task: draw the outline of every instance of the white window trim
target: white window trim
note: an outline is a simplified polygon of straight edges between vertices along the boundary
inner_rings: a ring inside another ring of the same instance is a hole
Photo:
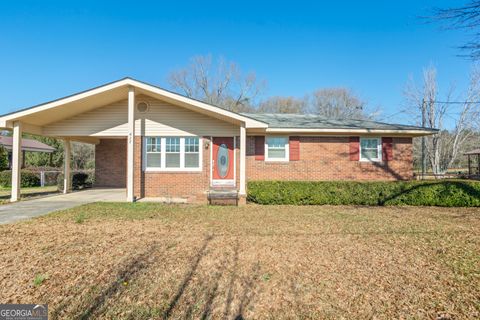
[[[143,148],[143,167],[145,170],[147,159],[147,155],[150,154],[156,154],[160,155],[160,166],[162,166],[162,159],[161,155],[163,147],[162,140],[160,140],[160,152],[148,152],[147,150],[148,146],[147,148],[148,143],[147,142],[148,138],[159,138],[157,137],[152,137],[148,136],[150,137],[144,137]],[[155,168],[159,169],[161,168],[157,167]],[[154,168],[156,167],[152,167],[152,169]],[[155,143],[156,145],[156,140]]]
[[[143,171],[148,172],[201,172],[203,169],[203,140],[201,137],[193,136],[171,136],[180,138],[180,167],[176,168],[166,168],[166,140],[167,136],[144,136],[143,139],[143,150],[142,154],[143,160]],[[161,167],[146,167],[146,142],[148,137],[161,137]],[[199,168],[185,168],[185,137],[197,137],[199,140]]]
[[[265,136],[265,148],[264,146],[265,160],[267,162],[289,162],[289,136],[275,135],[276,136],[270,135],[272,136]],[[284,138],[288,141],[285,145],[285,158],[270,158],[268,154],[268,141],[267,143],[268,138]]]
[[[359,142],[359,161],[364,162],[381,162],[382,160],[382,138],[380,137],[360,137]],[[371,159],[367,158],[362,158],[362,143],[361,143],[363,139],[376,139],[377,141],[377,147],[378,157],[376,158]]]

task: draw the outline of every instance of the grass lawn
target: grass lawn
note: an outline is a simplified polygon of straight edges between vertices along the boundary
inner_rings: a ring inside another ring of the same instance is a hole
[[[65,318],[99,319],[204,318],[242,319],[246,318],[365,319],[471,319],[480,317],[480,209],[408,207],[260,206],[250,205],[242,207],[172,206],[148,203],[124,204],[97,203],[10,225],[0,225],[0,302],[5,303],[49,303],[50,319]]]
[[[56,185],[54,186],[37,187],[21,188],[21,195],[22,199],[31,198],[42,196],[49,194],[57,193],[58,192],[58,188]],[[11,192],[11,188],[9,187],[0,187],[0,204],[7,203],[8,203],[10,198]]]

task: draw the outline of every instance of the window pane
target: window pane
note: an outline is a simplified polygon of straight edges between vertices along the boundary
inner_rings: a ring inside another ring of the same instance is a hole
[[[287,143],[287,138],[283,137],[268,137],[267,140],[267,144],[270,149],[270,147],[279,148],[284,148]]]
[[[379,139],[375,138],[361,138],[360,142],[361,144],[361,157],[362,159],[371,160],[376,160],[380,158],[379,151]]]
[[[185,152],[199,152],[199,139],[196,137],[187,137],[189,138],[185,138]]]
[[[286,146],[288,143],[288,138],[284,137],[267,137],[268,157],[268,158],[275,159],[285,159],[286,157]]]
[[[161,151],[160,147],[161,143],[161,139],[156,137],[147,137],[146,148],[148,153],[149,152],[159,152]]]
[[[281,159],[285,158],[285,149],[270,149],[269,147],[268,152],[268,157],[271,158],[281,158]]]
[[[378,152],[375,148],[374,150],[368,149],[362,149],[362,158],[367,159],[377,159],[378,157]]]
[[[180,138],[176,137],[167,137],[166,140],[166,152],[180,152]]]
[[[146,166],[149,167],[160,167],[161,165],[161,154],[159,153],[147,153],[146,158]]]
[[[180,153],[166,153],[166,167],[169,168],[179,168],[180,166]]]
[[[185,167],[188,168],[198,168],[199,166],[199,153],[186,153],[185,156]]]
[[[372,148],[376,149],[377,147],[377,143],[378,143],[377,139],[362,139],[361,142],[361,147],[364,148]]]

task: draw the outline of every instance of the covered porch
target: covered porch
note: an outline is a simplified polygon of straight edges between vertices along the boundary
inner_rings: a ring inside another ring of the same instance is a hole
[[[71,142],[75,141],[98,145],[102,139],[123,139],[126,143],[126,151],[125,178],[125,201],[132,202],[138,198],[138,188],[141,181],[137,169],[142,167],[142,140],[145,135],[169,136],[178,134],[182,136],[196,135],[208,145],[207,138],[218,136],[225,136],[224,131],[233,132],[234,141],[238,141],[238,184],[234,184],[240,196],[246,196],[246,136],[248,128],[265,129],[266,124],[232,112],[175,94],[165,90],[131,79],[128,78],[51,102],[0,117],[0,127],[12,131],[12,164],[11,203],[20,200],[21,188],[20,182],[22,162],[21,147],[24,133],[28,133],[58,138],[64,141],[63,194],[71,193]],[[165,117],[152,118],[139,108],[138,96],[156,99],[180,110],[170,120]],[[196,126],[196,120],[185,121],[181,115],[194,112],[199,123],[203,119],[214,119],[222,122],[219,126],[204,124],[201,128]],[[207,175],[211,175],[212,158],[205,158],[204,165],[199,169]]]

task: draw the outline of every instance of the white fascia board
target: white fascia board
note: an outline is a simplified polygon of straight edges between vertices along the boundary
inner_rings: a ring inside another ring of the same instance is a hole
[[[0,118],[0,127],[8,126],[8,122],[34,113],[51,109],[56,107],[62,105],[77,101],[103,92],[127,85],[129,79],[124,79],[118,81],[73,95],[60,99],[47,103],[41,105],[16,112],[8,114]]]
[[[130,79],[130,84],[138,88],[155,93],[167,98],[205,110],[210,112],[219,114],[226,117],[231,118],[244,123],[246,128],[267,128],[268,124],[259,121],[218,107],[196,100],[153,86],[145,83]]]
[[[335,128],[327,129],[316,129],[294,128],[267,128],[266,131],[268,133],[328,133],[351,134],[393,134],[418,135],[431,135],[436,133],[429,130],[405,130],[383,129],[344,129],[340,128],[336,129]]]
[[[155,93],[164,97],[189,105],[239,121],[245,123],[246,128],[267,128],[268,124],[227,110],[180,95],[130,78],[127,78],[111,83],[89,90],[34,107],[22,110],[8,114],[0,118],[0,128],[10,128],[13,120],[42,111],[46,111],[55,107],[73,102],[123,86],[133,86],[149,92]]]

